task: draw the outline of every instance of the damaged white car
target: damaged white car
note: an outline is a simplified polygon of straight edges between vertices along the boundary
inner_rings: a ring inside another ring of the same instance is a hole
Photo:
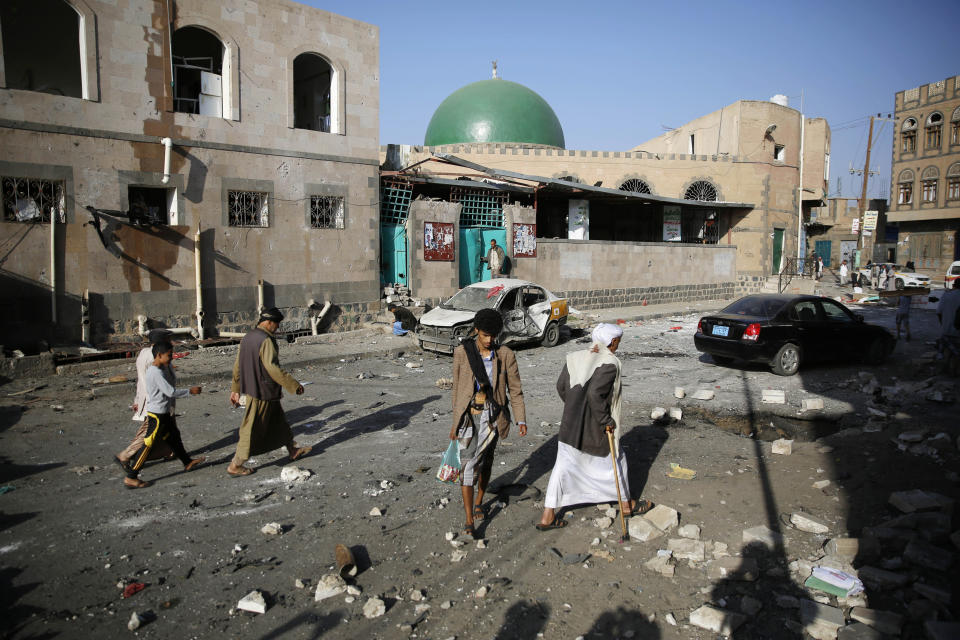
[[[499,339],[500,344],[534,342],[538,341],[545,346],[554,346],[559,342],[561,325],[567,323],[568,305],[566,300],[555,295],[547,289],[528,281],[508,278],[498,278],[467,286],[437,308],[433,309],[422,316],[417,333],[420,345],[423,349],[444,353],[452,353],[454,349],[472,330],[475,313],[483,308],[493,308],[500,312],[504,320],[504,327]]]

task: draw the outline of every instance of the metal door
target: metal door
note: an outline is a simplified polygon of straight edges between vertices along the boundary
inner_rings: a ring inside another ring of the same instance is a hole
[[[826,240],[818,240],[815,244],[817,255],[823,258],[824,268],[830,268],[831,249],[832,241]]]
[[[773,249],[772,274],[779,274],[781,267],[783,243],[783,239],[784,229],[774,229],[773,236]]]
[[[840,261],[847,260],[848,265],[852,269],[854,259],[854,255],[857,248],[857,241],[853,240],[854,241],[840,241]]]
[[[506,232],[505,228],[461,227],[459,234],[459,272],[460,288],[480,281],[490,279],[491,273],[488,265],[480,259],[486,256],[489,249],[490,240],[496,240],[498,245],[506,251]]]
[[[397,283],[407,286],[407,249],[405,224],[381,223],[381,282],[387,285]]]

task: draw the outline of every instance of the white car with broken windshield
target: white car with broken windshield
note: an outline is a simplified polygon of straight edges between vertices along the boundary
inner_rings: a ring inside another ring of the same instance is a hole
[[[498,278],[467,286],[437,308],[431,310],[421,317],[417,335],[422,349],[450,354],[471,331],[476,312],[484,308],[491,308],[500,312],[504,320],[504,327],[499,339],[500,344],[539,342],[545,346],[554,346],[559,342],[561,325],[566,324],[568,312],[567,301],[535,283],[511,278]]]

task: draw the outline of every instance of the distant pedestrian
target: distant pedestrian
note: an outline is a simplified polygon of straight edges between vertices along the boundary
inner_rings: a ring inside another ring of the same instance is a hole
[[[817,281],[822,279],[822,275],[824,263],[822,256],[818,256],[816,266],[816,277]]]
[[[152,350],[154,357],[153,363],[147,370],[145,377],[146,396],[145,405],[148,424],[147,434],[139,451],[124,465],[127,476],[124,480],[125,486],[131,490],[150,486],[150,482],[139,479],[139,472],[149,457],[152,447],[161,442],[165,443],[183,464],[185,471],[191,471],[204,462],[204,457],[191,459],[184,447],[172,408],[172,401],[176,398],[188,395],[198,395],[202,388],[196,385],[188,389],[177,389],[168,381],[165,370],[170,365],[174,347],[168,342],[153,345]]]
[[[388,311],[394,314],[393,331],[394,335],[405,335],[416,328],[418,321],[416,317],[407,307],[400,306],[392,302],[388,304]]]
[[[453,356],[453,422],[449,435],[450,440],[458,440],[462,464],[460,476],[461,492],[465,513],[464,535],[474,536],[474,522],[485,517],[482,501],[492,470],[494,452],[499,438],[507,438],[512,420],[516,422],[520,437],[527,434],[524,398],[517,359],[511,349],[496,344],[496,338],[502,330],[503,322],[500,312],[485,307],[477,312],[474,319],[475,333],[455,348]]]
[[[277,344],[274,336],[284,316],[277,308],[271,308],[261,313],[257,327],[243,337],[234,366],[230,400],[232,406],[239,406],[242,393],[246,400],[245,412],[239,429],[236,453],[227,470],[228,474],[235,477],[250,475],[255,471],[243,465],[251,456],[265,453],[285,446],[291,460],[297,460],[309,453],[313,447],[299,447],[296,443],[280,402],[283,389],[301,396],[304,390],[300,383],[280,367]]]
[[[486,256],[481,258],[481,262],[485,262],[489,266],[491,273],[491,279],[500,278],[505,264],[505,254],[502,248],[499,247],[495,239],[490,239],[490,248]]]
[[[841,287],[847,284],[848,271],[847,262],[846,260],[843,260],[840,266],[839,271],[839,283]]]
[[[912,296],[904,295],[899,296],[899,303],[896,316],[897,340],[901,335],[901,328],[904,328],[906,332],[906,340],[908,343],[911,339],[910,324],[910,312],[912,301]]]
[[[810,257],[809,264],[809,271],[812,277],[816,279],[817,275],[818,258],[818,254],[815,252],[813,252]]]
[[[892,264],[886,264],[886,274],[885,289],[888,291],[895,291],[897,287],[896,286],[896,278],[894,270]]]

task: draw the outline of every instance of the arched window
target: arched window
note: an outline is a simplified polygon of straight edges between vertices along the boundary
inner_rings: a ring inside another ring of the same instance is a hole
[[[707,181],[700,180],[693,183],[687,188],[682,199],[711,202],[718,200],[718,193],[714,185]]]
[[[297,56],[293,63],[294,128],[325,132],[332,132],[332,102],[334,71],[330,64],[317,54],[304,53]]]
[[[921,175],[921,186],[922,194],[921,203],[937,203],[937,190],[939,174],[939,168],[932,166],[925,168]]]
[[[953,201],[960,200],[960,163],[955,163],[949,167],[946,175],[947,177],[947,200]]]
[[[224,56],[225,48],[220,38],[204,28],[193,26],[184,26],[173,32],[172,44],[174,75],[174,111],[178,112],[220,117],[224,117],[224,98],[229,95],[228,86],[228,74],[224,74]]]
[[[960,144],[960,106],[953,113],[951,120],[951,145]]]
[[[901,172],[898,178],[898,204],[903,205],[908,205],[912,204],[912,199],[913,185],[915,177],[912,170],[906,169]]]
[[[84,98],[83,61],[81,56],[83,29],[80,13],[63,0],[3,0],[0,4],[0,23],[2,27],[3,63],[6,88],[34,91],[78,98]]]
[[[938,112],[934,112],[927,118],[926,125],[926,149],[936,149],[940,147],[941,143],[941,135],[943,120],[942,114]]]
[[[624,181],[618,188],[623,191],[646,194],[651,194],[652,192],[648,184],[644,180],[636,178],[632,178]]]
[[[911,153],[916,151],[916,137],[917,121],[913,118],[907,118],[902,125],[902,152]]]

